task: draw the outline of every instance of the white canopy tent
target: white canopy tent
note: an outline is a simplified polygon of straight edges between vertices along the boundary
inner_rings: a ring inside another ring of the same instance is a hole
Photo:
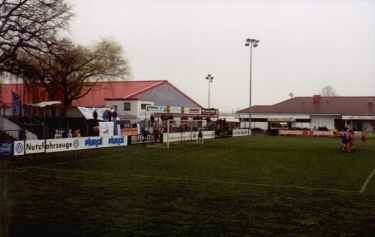
[[[67,117],[70,118],[83,118],[87,120],[92,120],[94,119],[93,115],[94,111],[96,111],[98,116],[97,118],[99,121],[103,121],[103,115],[104,111],[109,110],[111,110],[111,108],[103,107],[95,107],[97,108],[91,107],[73,107],[67,110]]]
[[[90,120],[94,119],[93,115],[94,111],[96,111],[98,116],[97,119],[99,120],[103,120],[103,115],[104,111],[108,110],[112,110],[109,108],[104,107],[100,108],[93,108],[81,107],[77,107],[77,108],[82,115],[86,120]]]
[[[43,108],[49,106],[57,105],[62,104],[60,101],[44,101],[42,102],[37,103],[33,104],[30,104],[30,106],[34,107]]]

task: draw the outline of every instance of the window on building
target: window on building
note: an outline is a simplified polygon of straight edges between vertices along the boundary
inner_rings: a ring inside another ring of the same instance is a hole
[[[131,111],[131,103],[127,102],[125,102],[124,105],[124,111]]]
[[[251,118],[252,123],[253,122],[267,122],[269,121],[265,118]],[[239,118],[240,122],[249,122],[250,120],[249,118]]]
[[[303,123],[310,123],[311,121],[311,119],[296,119],[296,122]]]
[[[151,104],[141,104],[141,110],[146,110],[147,106]]]

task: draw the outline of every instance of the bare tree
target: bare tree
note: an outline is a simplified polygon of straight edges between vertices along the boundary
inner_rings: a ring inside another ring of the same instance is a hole
[[[47,92],[50,100],[58,100],[62,101],[65,107],[71,105],[73,101],[87,95],[93,87],[98,81],[115,78],[122,78],[130,73],[129,64],[123,57],[123,52],[121,47],[116,42],[104,40],[91,47],[85,47],[73,44],[70,40],[63,40],[49,48],[49,53],[44,53],[40,52],[32,55],[25,54],[17,59],[18,71],[18,75],[24,78],[24,81],[29,84],[35,84],[43,86]]]
[[[337,94],[334,88],[330,86],[325,86],[327,87],[322,88],[321,92],[321,96],[330,97],[337,96]]]
[[[11,61],[15,59],[20,50],[27,53],[31,51],[43,51],[55,42],[55,37],[59,30],[65,27],[69,19],[72,15],[69,7],[64,0],[0,0],[0,72],[5,70],[9,71],[12,64]]]

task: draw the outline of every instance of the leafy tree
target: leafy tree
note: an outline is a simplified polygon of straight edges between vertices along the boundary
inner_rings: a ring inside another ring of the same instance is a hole
[[[115,41],[103,40],[91,47],[85,47],[75,44],[70,41],[65,39],[49,48],[48,53],[40,52],[32,55],[24,54],[17,59],[18,68],[17,72],[24,80],[27,84],[37,84],[43,86],[47,92],[50,100],[60,100],[65,107],[71,105],[73,101],[87,95],[93,87],[99,81],[117,78],[123,78],[130,73],[128,61],[124,59],[122,48]]]
[[[54,44],[56,36],[60,30],[67,26],[68,21],[72,15],[69,7],[64,0],[0,0],[0,72],[12,70],[13,61],[20,52],[27,53],[35,51],[44,51],[49,47]]]
[[[337,94],[334,88],[330,86],[325,86],[327,87],[322,88],[321,92],[321,96],[322,96],[328,97],[337,96]]]

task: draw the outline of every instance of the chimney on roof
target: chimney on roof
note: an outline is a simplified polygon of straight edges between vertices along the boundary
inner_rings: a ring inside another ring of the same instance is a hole
[[[313,95],[312,100],[313,98],[313,104],[320,104],[321,100],[321,96],[319,95]]]

